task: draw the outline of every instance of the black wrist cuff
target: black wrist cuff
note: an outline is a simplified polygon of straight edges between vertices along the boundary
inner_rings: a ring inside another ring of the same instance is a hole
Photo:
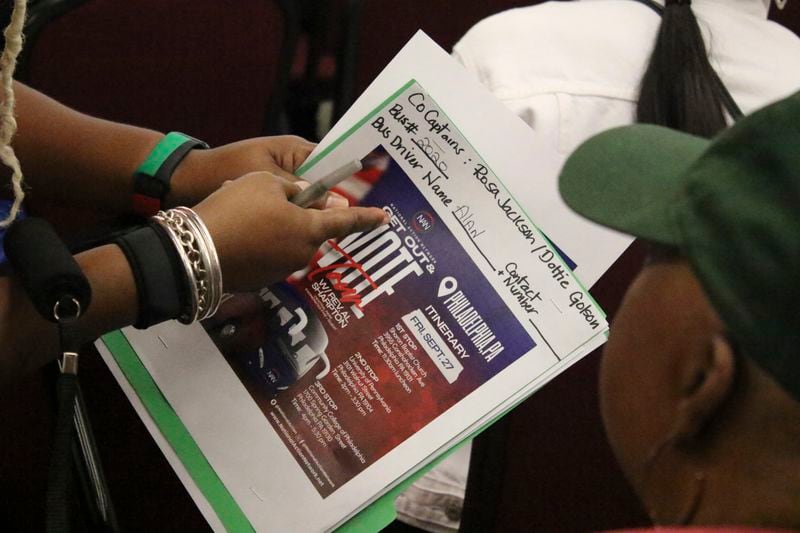
[[[115,242],[122,250],[131,267],[137,288],[138,314],[134,327],[142,329],[164,321],[178,317],[186,305],[188,293],[188,281],[181,267],[181,259],[172,242],[159,225],[152,223],[150,225],[137,229],[118,238]]]

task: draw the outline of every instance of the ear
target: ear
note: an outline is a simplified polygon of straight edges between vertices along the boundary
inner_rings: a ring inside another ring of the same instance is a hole
[[[673,434],[677,442],[684,445],[690,445],[697,440],[718,414],[723,405],[733,392],[734,378],[736,361],[734,351],[728,340],[721,334],[715,334],[710,340],[706,353],[686,359],[686,371]]]

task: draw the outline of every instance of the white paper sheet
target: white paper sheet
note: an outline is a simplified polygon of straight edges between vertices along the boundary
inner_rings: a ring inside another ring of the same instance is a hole
[[[580,266],[576,272],[586,287],[591,287],[632,242],[631,237],[588,221],[575,213],[565,205],[558,191],[557,176],[567,157],[541,141],[532,129],[497,100],[459,64],[451,59],[425,34],[419,31],[367,88],[318,145],[311,158],[322,152],[358,120],[376,106],[392,91],[412,77],[434,95],[446,95],[448,107],[462,111],[452,117],[466,137],[492,161],[491,167],[540,228],[556,243],[566,243],[563,250]],[[306,177],[313,179],[323,175],[328,167],[320,167]]]

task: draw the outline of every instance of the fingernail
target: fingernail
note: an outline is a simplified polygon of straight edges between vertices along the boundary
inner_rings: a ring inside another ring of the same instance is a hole
[[[333,192],[329,192],[326,203],[326,208],[349,207],[349,201],[344,197],[338,194]]]
[[[310,185],[310,183],[304,180],[298,180],[293,183],[296,185],[302,190],[307,189]]]

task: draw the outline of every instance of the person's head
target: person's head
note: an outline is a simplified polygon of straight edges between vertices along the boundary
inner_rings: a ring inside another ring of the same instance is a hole
[[[652,242],[650,258],[629,289],[612,325],[601,368],[601,408],[609,439],[623,469],[656,523],[697,523],[800,527],[800,252],[800,93],[747,117],[712,142],[661,127],[638,125],[612,130],[587,141],[567,161],[560,180],[562,196],[571,207],[589,219]]]

